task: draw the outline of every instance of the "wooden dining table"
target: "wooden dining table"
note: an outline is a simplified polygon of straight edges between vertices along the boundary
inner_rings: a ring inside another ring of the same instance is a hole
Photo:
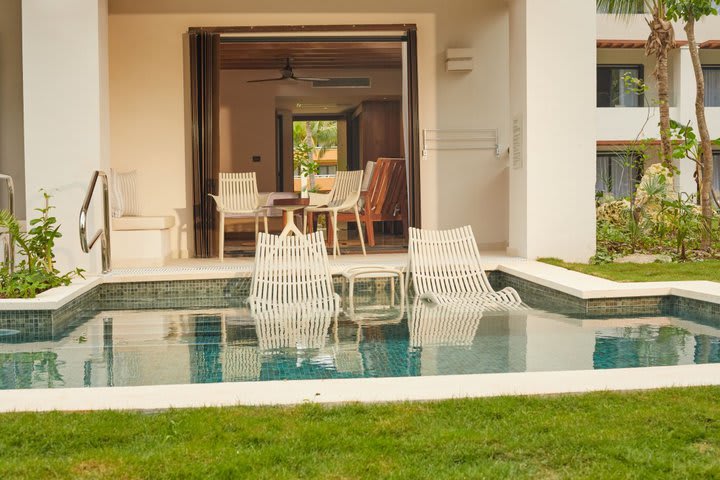
[[[294,216],[297,211],[301,211],[310,204],[310,199],[298,197],[296,198],[286,198],[274,199],[272,207],[283,211],[283,229],[280,235],[287,235],[292,232],[296,235],[303,235],[303,233],[295,223]]]

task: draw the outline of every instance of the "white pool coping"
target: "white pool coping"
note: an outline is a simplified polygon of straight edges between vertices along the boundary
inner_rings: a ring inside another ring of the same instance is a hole
[[[581,371],[538,372],[434,376],[315,380],[302,380],[149,386],[10,390],[0,391],[0,412],[84,411],[101,410],[150,410],[174,408],[221,407],[242,405],[251,406],[294,405],[307,403],[334,404],[357,402],[370,403],[408,401],[433,401],[449,399],[494,397],[499,396],[576,394],[601,391],[630,391],[677,387],[720,385],[720,365],[716,364]]]
[[[0,310],[13,311],[20,310],[24,311],[33,310],[54,310],[58,309],[104,282],[104,278],[100,276],[90,276],[84,279],[77,279],[73,281],[71,285],[53,288],[38,295],[34,298],[26,299],[0,299]]]

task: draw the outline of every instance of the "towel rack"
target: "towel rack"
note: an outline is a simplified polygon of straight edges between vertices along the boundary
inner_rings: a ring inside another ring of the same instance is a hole
[[[456,151],[469,150],[494,150],[496,156],[500,157],[500,148],[498,140],[498,129],[423,129],[423,148],[422,153],[424,158],[428,156],[429,151],[447,151],[452,150]]]

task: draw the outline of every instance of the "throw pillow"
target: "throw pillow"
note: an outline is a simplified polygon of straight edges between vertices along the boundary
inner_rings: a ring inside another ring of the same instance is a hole
[[[140,211],[139,202],[137,196],[137,171],[119,172],[111,170],[112,179],[111,183],[113,203],[112,208],[112,213],[113,217],[134,216],[140,216]]]

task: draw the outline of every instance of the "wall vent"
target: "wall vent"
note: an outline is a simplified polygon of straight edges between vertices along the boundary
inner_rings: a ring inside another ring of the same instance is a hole
[[[368,77],[343,77],[341,78],[331,78],[326,81],[312,81],[312,88],[371,88],[371,79]]]

